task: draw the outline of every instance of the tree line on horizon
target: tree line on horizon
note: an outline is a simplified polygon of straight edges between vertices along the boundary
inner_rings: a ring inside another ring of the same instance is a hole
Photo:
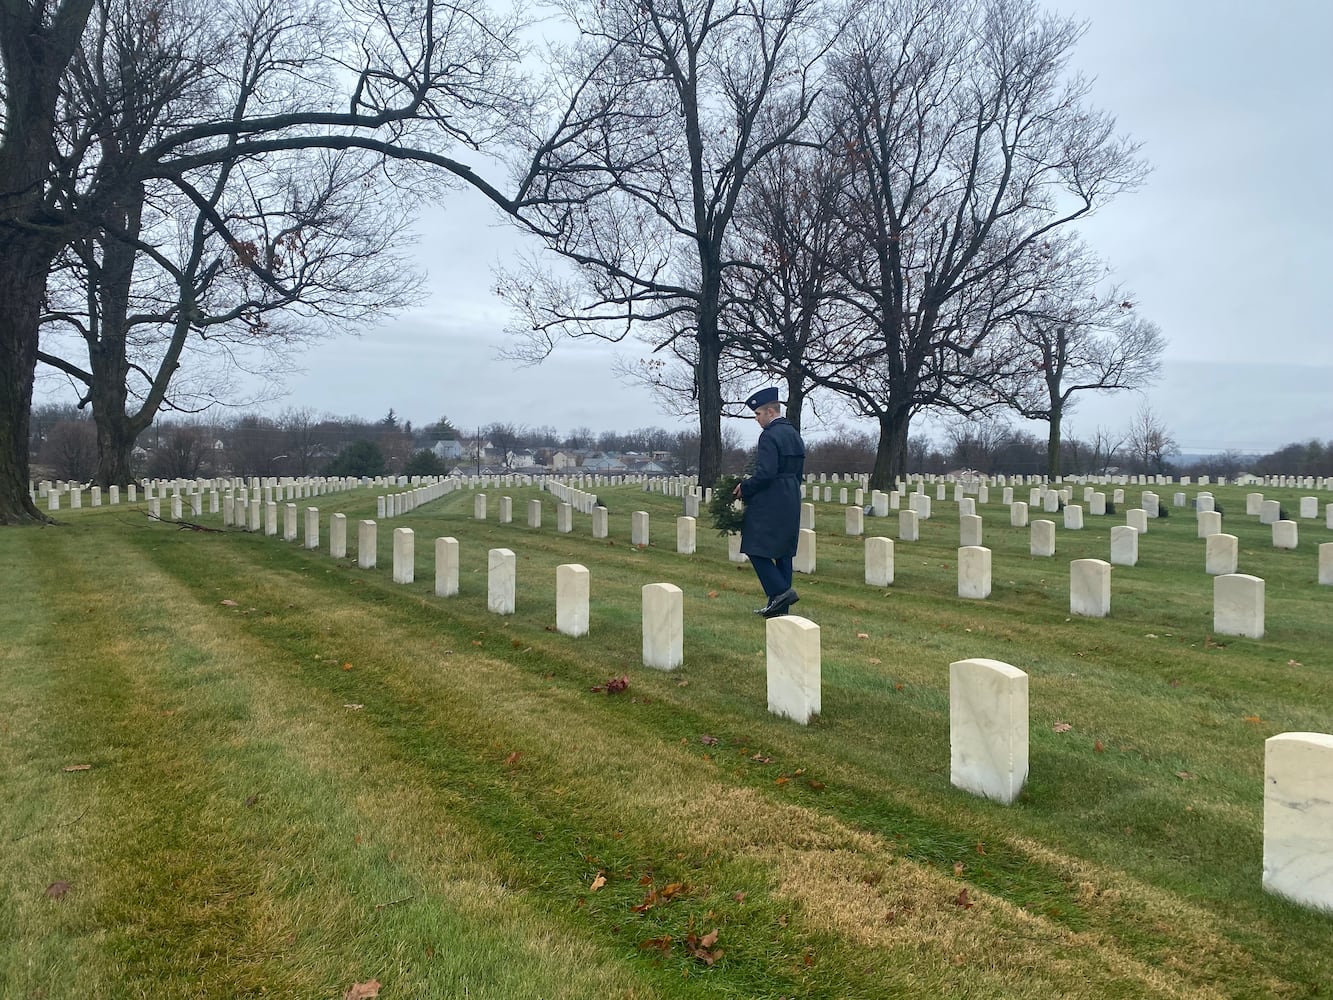
[[[420,298],[422,282],[405,258],[413,205],[459,187],[487,200],[538,248],[500,273],[495,288],[514,315],[510,357],[535,364],[571,337],[642,343],[645,358],[623,372],[648,384],[671,409],[697,417],[695,470],[712,483],[729,460],[723,425],[756,375],[779,382],[797,426],[810,400],[825,394],[876,426],[871,481],[882,486],[908,470],[914,420],[925,414],[984,419],[1005,412],[1047,422],[1046,473],[1062,470],[1063,420],[1082,392],[1143,388],[1155,379],[1165,340],[1077,232],[1077,223],[1143,182],[1148,166],[1067,62],[1087,25],[1026,0],[568,0],[542,22],[480,0],[328,4],[314,0],[18,0],[0,12],[0,297],[0,524],[45,519],[28,498],[33,385],[38,367],[65,378],[96,429],[97,483],[127,482],[139,441],[168,414],[196,412],[234,398],[239,374],[283,368],[304,343],[339,329],[362,329]],[[548,30],[570,41],[544,47]]]
[[[134,478],[208,478],[225,475],[308,476],[446,475],[458,468],[466,472],[504,468],[504,459],[488,457],[480,448],[489,443],[495,456],[529,452],[544,466],[558,451],[574,456],[634,454],[660,456],[664,468],[672,474],[697,474],[697,437],[691,432],[652,427],[595,432],[586,426],[567,430],[492,422],[464,432],[444,417],[422,426],[398,420],[393,411],[377,421],[290,408],[279,415],[241,414],[226,420],[168,419],[155,422],[131,460]],[[1061,464],[1071,475],[1162,474],[1235,478],[1238,474],[1333,476],[1333,440],[1292,443],[1261,456],[1230,449],[1212,455],[1181,457],[1161,424],[1148,411],[1118,433],[1099,428],[1087,437],[1065,437]],[[1047,467],[1046,441],[1001,420],[959,421],[937,437],[916,435],[908,441],[908,473],[943,474],[966,469],[985,474],[1041,475]],[[69,405],[47,404],[33,410],[33,472],[47,478],[88,482],[97,462],[95,430],[86,415]],[[873,469],[877,444],[872,434],[839,426],[807,442],[808,473],[869,474]],[[725,472],[741,474],[752,454],[734,427],[725,429]],[[445,459],[431,448],[441,440],[459,441],[458,455]]]

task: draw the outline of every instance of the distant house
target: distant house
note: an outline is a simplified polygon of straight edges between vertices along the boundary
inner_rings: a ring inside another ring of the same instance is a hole
[[[442,439],[434,443],[430,449],[437,457],[446,460],[460,459],[465,455],[462,444],[456,439]]]
[[[579,457],[574,451],[555,451],[551,456],[550,465],[552,469],[557,471],[569,468],[577,467],[579,463]]]
[[[586,457],[581,467],[584,472],[621,472],[626,470],[626,465],[619,457],[602,454]]]

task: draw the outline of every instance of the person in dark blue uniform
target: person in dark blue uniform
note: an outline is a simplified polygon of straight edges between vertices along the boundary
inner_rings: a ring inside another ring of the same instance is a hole
[[[799,598],[792,586],[793,562],[798,543],[801,499],[800,492],[805,451],[801,437],[793,425],[782,416],[777,388],[771,387],[759,391],[746,400],[763,430],[759,438],[754,473],[736,487],[735,495],[746,502],[740,550],[749,558],[767,598],[766,606],[755,611],[767,618],[784,615]]]

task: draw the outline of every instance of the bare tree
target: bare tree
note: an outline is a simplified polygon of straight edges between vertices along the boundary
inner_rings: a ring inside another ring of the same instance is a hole
[[[1040,11],[1031,0],[904,0],[885,6],[869,5],[842,38],[833,57],[826,126],[828,147],[845,164],[842,215],[856,249],[839,268],[864,319],[865,336],[837,371],[819,378],[879,424],[879,446],[872,481],[881,488],[903,473],[911,418],[926,408],[975,413],[999,401],[986,342],[1032,302],[1046,278],[1042,247],[1058,230],[1139,183],[1145,172],[1134,145],[1116,136],[1114,118],[1087,105],[1088,83],[1067,73],[1067,58],[1084,29],[1076,22]]]
[[[97,456],[96,435],[91,422],[84,420],[66,420],[55,424],[47,434],[41,450],[42,459],[56,477],[83,483],[90,479],[96,467]]]
[[[1011,340],[1006,348],[1010,353],[1011,376],[996,378],[1011,405],[1024,417],[1048,422],[1047,475],[1056,476],[1061,472],[1063,418],[1075,407],[1077,393],[1146,389],[1158,379],[1165,341],[1156,325],[1132,313],[1133,304],[1118,287],[1101,292],[1095,287],[1105,270],[1076,241],[1069,241],[1060,253],[1050,252],[1049,261],[1054,277],[1048,288],[1012,320]]]
[[[513,353],[529,362],[544,359],[563,336],[593,336],[617,342],[645,327],[660,351],[681,337],[691,339],[692,389],[699,420],[701,481],[712,482],[721,470],[723,401],[718,374],[727,337],[719,321],[729,260],[724,252],[740,198],[756,168],[794,136],[809,114],[818,46],[809,44],[826,26],[818,0],[567,0],[560,9],[580,35],[549,89],[564,100],[557,130],[534,141],[531,196],[545,205],[528,216],[546,235],[547,245],[572,265],[561,275],[532,266],[501,278],[500,291],[523,319]]]
[[[1166,456],[1174,454],[1178,447],[1173,437],[1154,410],[1145,401],[1137,410],[1129,426],[1127,437],[1128,447],[1142,472],[1161,475],[1167,471]]]
[[[247,231],[255,216],[246,212],[234,232],[228,206],[210,198],[219,172],[296,150],[357,151],[377,157],[385,184],[421,181],[408,163],[469,185],[511,215],[521,209],[521,199],[507,197],[453,154],[497,144],[530,103],[517,70],[522,51],[517,20],[492,17],[477,0],[351,0],[334,10],[314,0],[228,0],[207,4],[190,0],[116,0],[146,47],[180,21],[204,12],[216,30],[200,29],[218,48],[181,66],[192,78],[191,93],[217,101],[227,112],[215,115],[207,105],[146,137],[117,134],[114,119],[84,127],[75,97],[81,84],[76,58],[96,4],[93,0],[8,0],[0,5],[0,44],[4,93],[0,164],[0,316],[0,523],[45,519],[27,497],[27,427],[48,273],[63,247],[96,238],[118,237],[150,256],[157,247],[134,231],[135,192],[141,188],[151,197],[163,183],[187,198],[254,281],[280,297],[292,288],[292,276],[267,255],[279,247],[277,233],[262,243]],[[300,25],[304,45],[270,53],[262,35],[249,53],[258,64],[273,56],[272,75],[261,87],[240,69],[253,38],[242,28],[257,23]],[[178,281],[186,305],[171,320],[191,325],[195,308],[187,281]],[[285,266],[300,250],[283,244]],[[171,261],[153,258],[172,277]]]

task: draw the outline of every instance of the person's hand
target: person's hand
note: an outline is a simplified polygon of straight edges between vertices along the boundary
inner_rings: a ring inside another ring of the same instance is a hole
[[[732,495],[734,499],[741,499],[741,486],[739,483],[734,487]]]

